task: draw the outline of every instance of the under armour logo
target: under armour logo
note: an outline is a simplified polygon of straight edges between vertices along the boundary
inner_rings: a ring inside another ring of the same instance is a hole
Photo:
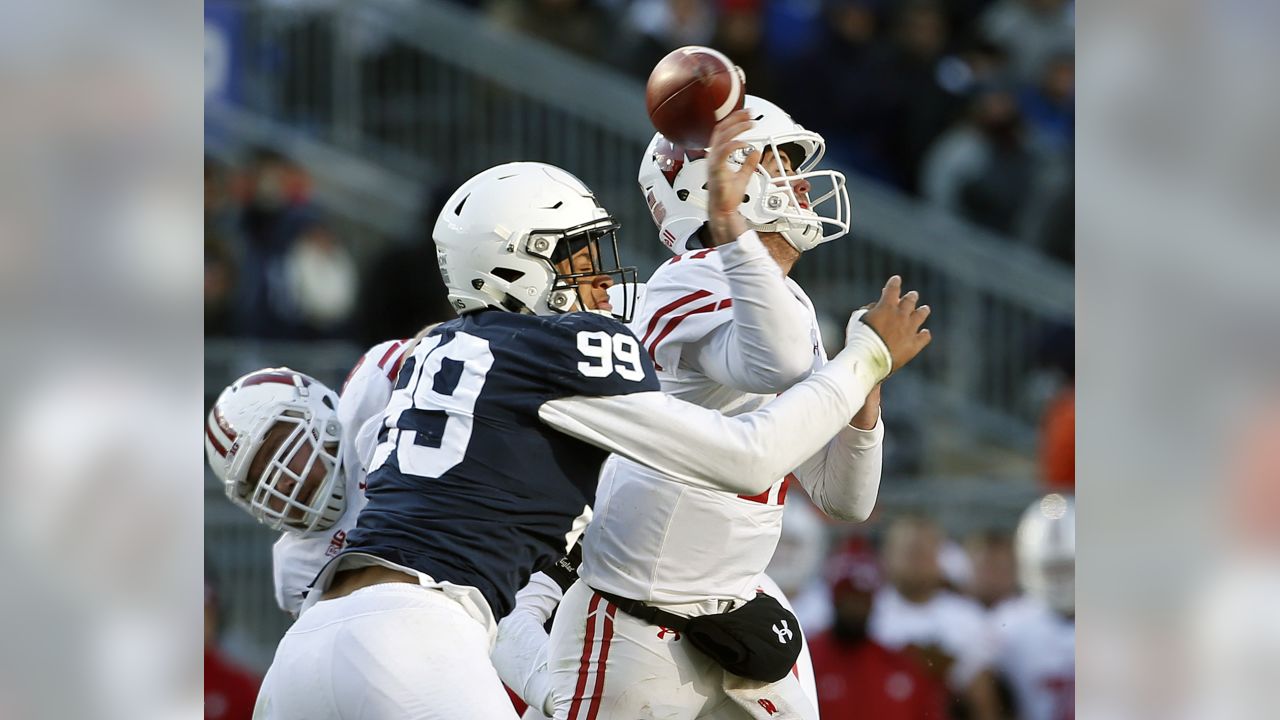
[[[663,626],[661,626],[660,630],[656,636],[660,639],[665,639],[665,636],[669,633],[674,634],[674,640],[678,641],[680,638],[680,632],[676,630]]]
[[[768,699],[763,698],[758,700],[758,704],[771,716],[777,712],[776,706]]]
[[[781,620],[781,628],[776,624],[772,625],[772,629],[778,637],[780,643],[785,644],[790,639],[794,637],[794,633],[789,628],[787,620]]]

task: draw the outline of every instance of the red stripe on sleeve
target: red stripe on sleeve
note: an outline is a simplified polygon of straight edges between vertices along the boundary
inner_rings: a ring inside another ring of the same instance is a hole
[[[654,313],[650,321],[645,334],[641,341],[642,345],[646,344],[648,339],[663,317],[670,312],[682,306],[712,295],[709,291],[702,289],[686,295],[664,306]]]
[[[403,341],[396,341],[387,349],[377,365],[378,369],[385,369],[387,361],[392,355],[401,345]]]
[[[659,344],[687,318],[692,315],[725,309],[732,306],[732,299],[725,299],[717,302],[712,302],[684,313],[671,319],[660,334],[647,347],[650,357],[656,361],[656,350]]]
[[[392,363],[387,374],[387,379],[394,384],[401,369],[407,352],[401,352]]]

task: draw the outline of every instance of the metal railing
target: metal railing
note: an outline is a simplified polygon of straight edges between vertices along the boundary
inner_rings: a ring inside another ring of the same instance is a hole
[[[472,11],[442,2],[391,0],[354,0],[318,9],[236,4],[242,15],[242,86],[237,109],[211,107],[209,115],[234,128],[258,122],[259,137],[281,127],[386,171],[383,175],[364,173],[386,189],[405,182],[455,183],[495,163],[537,159],[563,166],[581,177],[623,223],[628,258],[647,272],[668,256],[654,237],[653,225],[635,181],[639,161],[652,132],[643,107],[643,86],[638,81],[493,24]],[[1073,316],[1073,274],[1071,268],[874,183],[850,175],[849,188],[854,204],[854,237],[818,248],[794,270],[820,309],[836,317],[876,297],[880,283],[891,273],[901,273],[909,286],[921,289],[935,308],[935,345],[901,381],[918,384],[930,401],[922,410],[961,419],[976,435],[1024,450],[1031,448],[1035,411],[1025,392],[1033,345],[1046,324]],[[417,222],[418,216],[402,197],[372,207],[361,201],[346,204],[352,215],[370,206],[368,222],[388,231],[389,226]],[[339,177],[345,171],[342,157],[312,156]]]

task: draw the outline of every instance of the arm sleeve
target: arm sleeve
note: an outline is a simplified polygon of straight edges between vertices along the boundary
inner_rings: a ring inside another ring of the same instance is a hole
[[[877,497],[883,461],[882,444],[884,435],[883,416],[878,414],[876,425],[868,431],[848,425],[844,426],[826,446],[799,465],[793,473],[818,507],[829,516],[839,520],[858,522],[866,521],[872,511]],[[862,329],[861,320],[868,310],[862,309],[853,313],[846,328],[847,333]]]
[[[683,355],[693,367],[718,383],[746,392],[757,393],[779,392],[802,379],[811,371],[814,359],[810,342],[808,312],[786,286],[783,275],[753,230],[749,230],[733,242],[718,248],[732,301],[732,322],[720,324],[687,348]]]
[[[344,383],[337,411],[338,417],[344,427],[359,428],[370,419],[380,415],[389,401],[394,381],[394,373],[398,368],[401,357],[405,349],[406,341],[396,340],[378,344],[368,350],[350,372]]]
[[[829,516],[838,520],[857,522],[865,521],[870,515],[877,498],[883,461],[882,444],[884,433],[883,418],[878,418],[875,426],[870,430],[863,430],[846,424],[827,445],[797,467],[794,474],[818,507]]]
[[[873,386],[888,374],[892,362],[887,348],[871,328],[863,326],[851,333],[847,347],[824,367],[758,411],[732,417],[676,399],[656,391],[609,397],[569,397],[548,401],[539,408],[539,419],[560,431],[650,467],[688,485],[743,494],[757,495],[824,447],[862,405]]]
[[[552,684],[547,668],[547,653],[548,635],[544,627],[562,599],[561,587],[544,573],[535,573],[524,588],[517,593],[515,608],[499,623],[497,635],[491,654],[491,660],[501,680],[527,704],[550,715]]]
[[[272,561],[273,583],[277,605],[283,610],[295,617],[300,613],[307,591],[312,581],[329,558],[325,554],[330,542],[330,537],[323,533],[317,536],[305,536],[290,532],[283,532],[272,547]]]

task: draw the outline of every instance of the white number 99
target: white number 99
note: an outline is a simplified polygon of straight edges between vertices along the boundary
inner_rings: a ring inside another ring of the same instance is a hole
[[[609,334],[602,331],[580,331],[577,336],[578,351],[589,361],[579,361],[577,368],[579,373],[587,377],[604,378],[616,373],[625,380],[640,381],[645,377],[640,359],[638,342],[631,336],[624,333]]]

